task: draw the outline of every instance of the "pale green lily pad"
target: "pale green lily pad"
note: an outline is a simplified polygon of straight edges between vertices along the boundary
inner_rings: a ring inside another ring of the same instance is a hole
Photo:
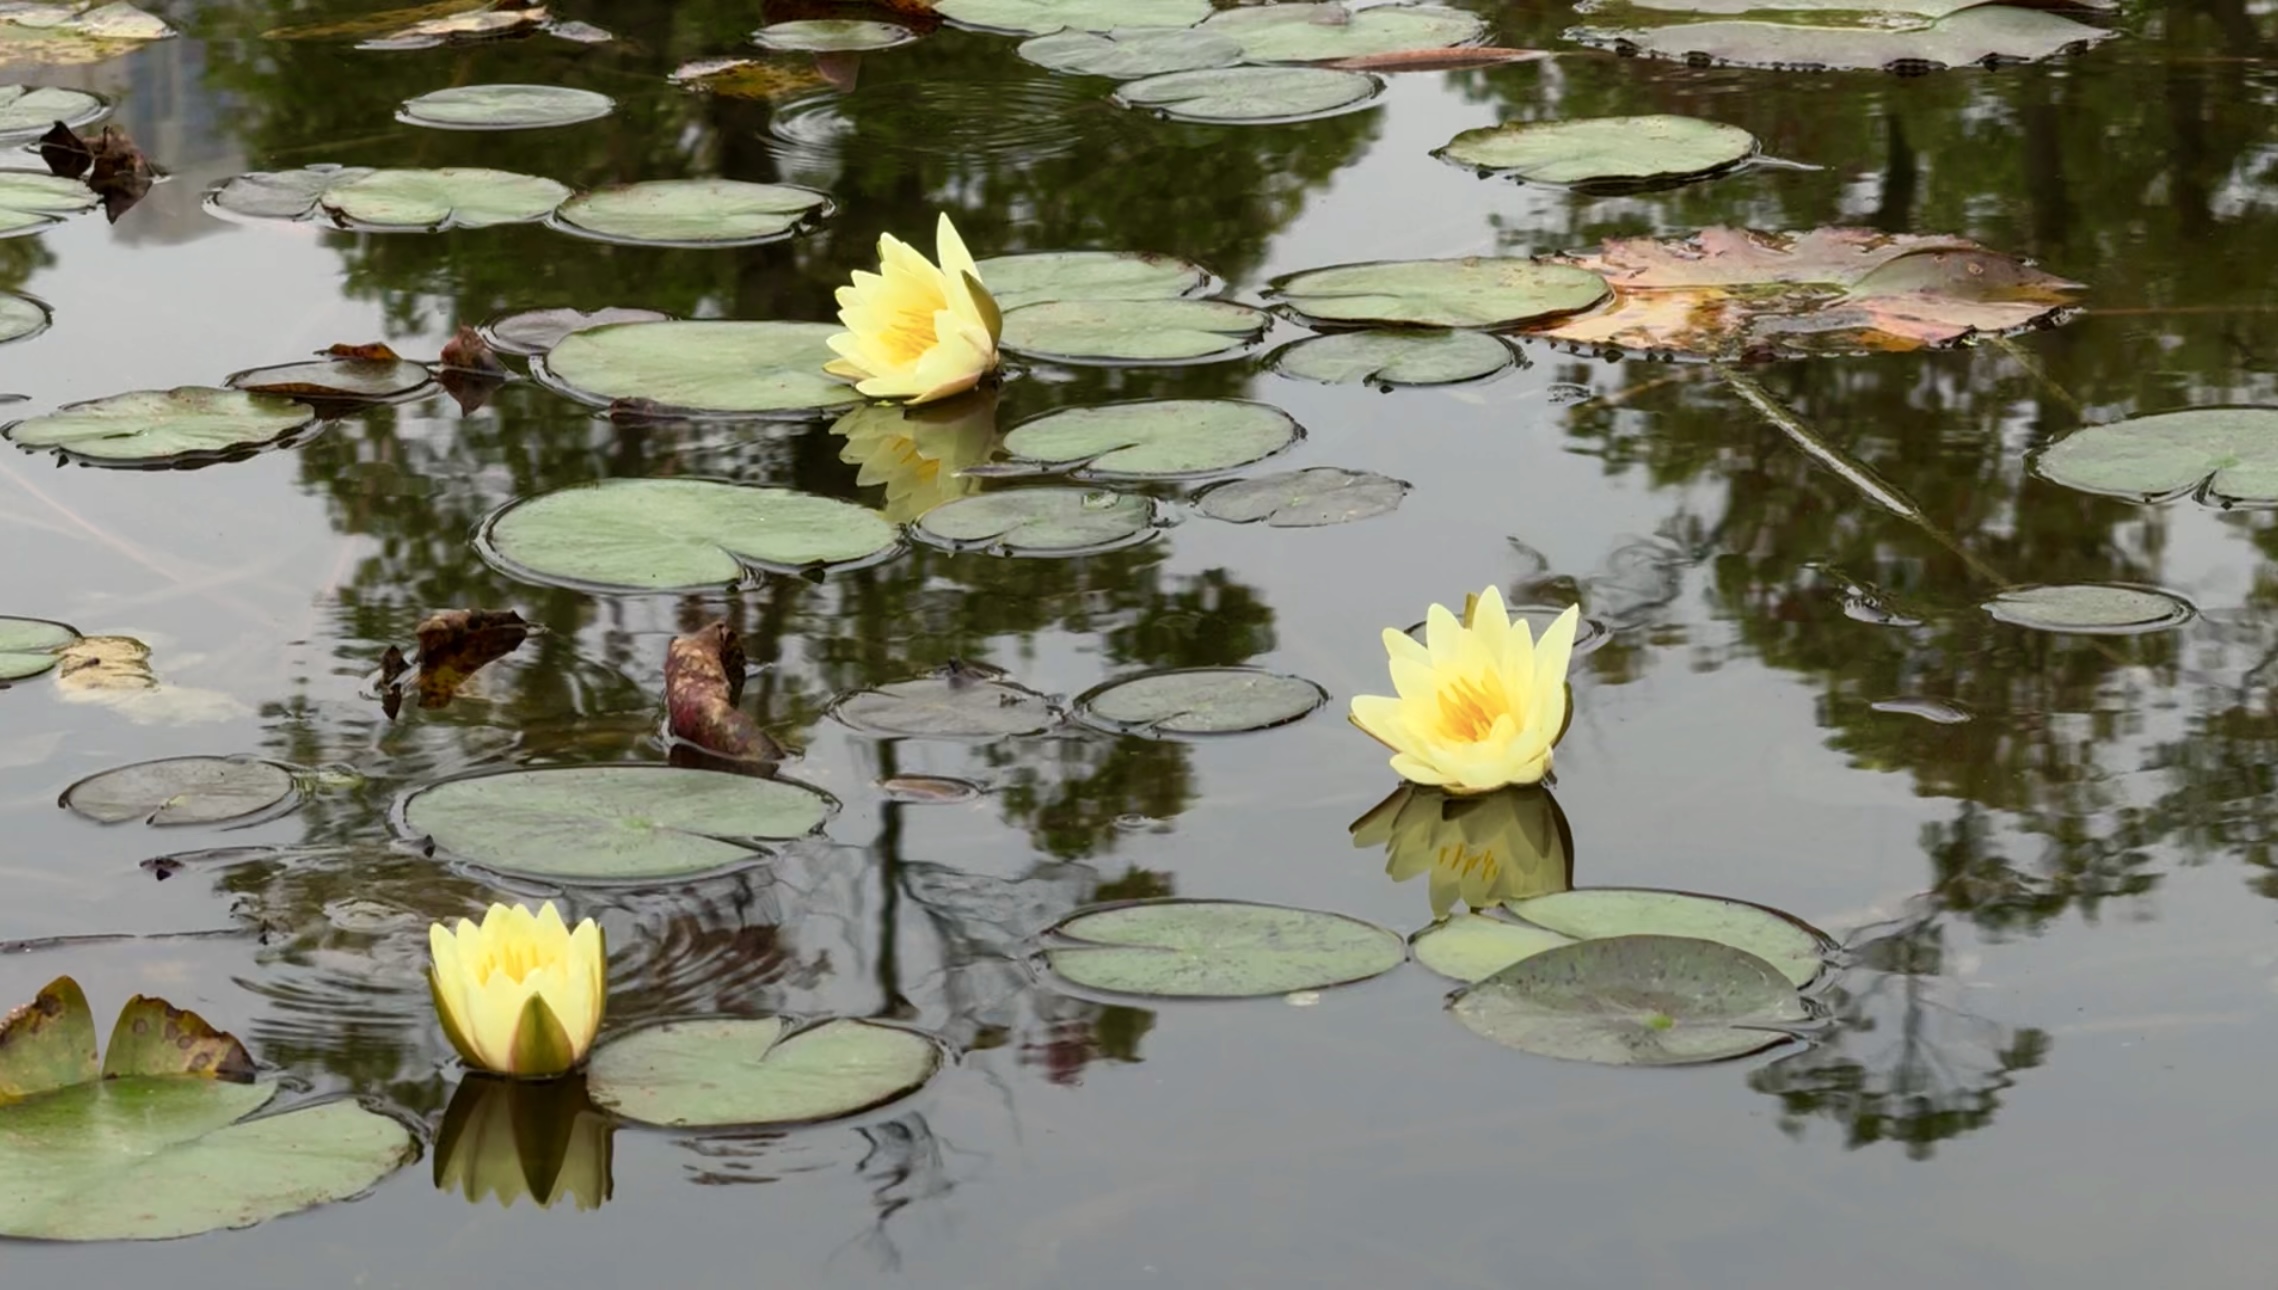
[[[881,50],[908,43],[917,37],[909,28],[894,23],[849,19],[804,19],[771,24],[760,28],[751,35],[753,43],[767,49],[808,52],[852,52]]]
[[[1311,62],[1445,48],[1475,43],[1485,34],[1486,24],[1477,14],[1432,4],[1392,3],[1354,9],[1334,0],[1319,3],[1289,2],[1229,8],[1212,15],[1198,29],[1232,38],[1241,46],[1244,58],[1252,62]]]
[[[1996,620],[2016,626],[2054,633],[2106,635],[2130,635],[2172,630],[2196,617],[2196,607],[2179,595],[2155,588],[2110,584],[2068,584],[2011,588],[1998,593],[1983,608]]]
[[[854,1115],[916,1092],[941,1068],[942,1045],[920,1032],[865,1020],[835,1019],[793,1030],[781,1017],[677,1020],[616,1037],[594,1051],[586,1082],[593,1103],[634,1121],[681,1128],[804,1124]]]
[[[1748,952],[1768,962],[1798,987],[1811,983],[1824,970],[1835,943],[1818,930],[1786,914],[1746,902],[1682,892],[1637,888],[1581,888],[1510,903],[1509,908],[1530,923],[1577,940],[1648,934],[1709,940]]]
[[[0,344],[30,338],[46,330],[51,320],[51,313],[44,304],[30,297],[0,291]]]
[[[298,803],[301,788],[291,772],[273,763],[250,757],[187,756],[149,761],[101,772],[75,783],[63,792],[60,804],[78,814],[107,824],[138,820],[155,827],[248,823]]]
[[[665,410],[702,414],[801,416],[862,401],[853,387],[821,370],[836,357],[826,341],[842,329],[830,324],[791,322],[669,321],[604,325],[581,330],[561,340],[533,369],[568,395],[593,404],[636,399]]]
[[[1033,253],[994,257],[976,262],[976,269],[1001,310],[1010,311],[1030,304],[1077,300],[1173,300],[1203,292],[1213,280],[1207,269],[1174,257],[1142,253],[1074,251]]]
[[[1168,998],[1226,998],[1268,996],[1358,982],[1384,973],[1406,959],[1402,938],[1387,930],[1343,915],[1245,902],[1159,899],[1081,910],[1046,931],[1042,960],[1057,976],[1083,987],[1122,994]]]
[[[570,488],[512,504],[495,515],[481,533],[482,548],[509,571],[544,582],[617,590],[660,591],[722,586],[743,581],[752,566],[796,571],[864,561],[895,549],[897,530],[874,512],[840,500],[792,491],[697,479],[634,479]]]
[[[1200,28],[1137,28],[1101,32],[1064,31],[1027,40],[1018,47],[1018,55],[1027,61],[1064,74],[1098,76],[1122,81],[1177,72],[1231,66],[1244,59],[1240,43]]]
[[[161,19],[129,3],[111,3],[90,7],[85,3],[41,3],[37,0],[0,6],[0,65],[31,63],[53,66],[91,64],[129,53],[146,42],[173,37],[177,33]]]
[[[1534,183],[1569,186],[1635,186],[1678,183],[1717,174],[1757,154],[1757,138],[1742,128],[1700,119],[1666,114],[1536,122],[1516,122],[1464,131],[1435,153],[1444,160]]]
[[[1260,337],[1270,320],[1262,310],[1225,301],[1180,299],[1124,300],[1070,299],[1031,304],[1005,312],[1000,343],[1005,349],[1033,358],[1073,363],[1188,362],[1233,356]]]
[[[1303,678],[1248,668],[1192,668],[1163,670],[1114,680],[1089,690],[1075,699],[1074,710],[1081,719],[1119,733],[1147,735],[1217,735],[1263,730],[1291,723],[1309,715],[1327,701],[1326,690]]]
[[[943,17],[961,25],[1010,34],[1039,35],[1067,29],[1098,31],[1147,27],[1190,27],[1212,14],[1211,0],[937,0],[934,9]]]
[[[318,203],[338,221],[351,227],[380,230],[440,230],[448,228],[478,228],[541,219],[573,195],[568,187],[550,179],[491,169],[454,167],[437,169],[385,169],[332,183],[322,193]]]
[[[0,683],[24,679],[44,673],[56,665],[60,652],[82,639],[80,633],[66,624],[44,620],[0,616]]]
[[[1784,21],[1718,20],[1635,27],[1581,27],[1566,32],[1567,39],[1635,54],[1687,61],[1785,69],[1914,69],[2005,62],[2036,62],[2111,38],[2117,33],[2038,9],[1982,4],[1920,26],[1886,27],[1800,24],[1792,16]]]
[[[1574,939],[1543,928],[1465,911],[1416,933],[1410,942],[1413,955],[1421,965],[1444,976],[1466,982],[1477,982],[1531,955],[1572,943]]]
[[[789,236],[829,211],[825,193],[789,185],[754,183],[718,178],[649,181],[604,189],[570,199],[554,214],[555,223],[567,231],[610,241],[663,246],[735,246],[756,244]]]
[[[0,85],[0,141],[34,137],[45,133],[58,122],[75,129],[100,118],[111,109],[108,101],[100,96],[81,89],[48,86]]]
[[[45,173],[25,171],[0,171],[0,237],[35,231],[60,222],[64,216],[89,210],[100,201],[99,196],[81,180]]]
[[[1366,73],[1329,68],[1239,66],[1170,73],[1129,82],[1120,86],[1113,98],[1125,106],[1151,111],[1172,120],[1210,124],[1275,124],[1315,119],[1368,105],[1379,94],[1383,83]]]
[[[1233,523],[1265,522],[1269,527],[1320,527],[1365,519],[1395,511],[1413,485],[1373,472],[1357,472],[1331,467],[1318,467],[1226,482],[1204,491],[1197,500],[1198,509],[1206,516]]]
[[[1490,335],[1466,331],[1429,332],[1363,331],[1309,338],[1278,350],[1271,359],[1272,368],[1283,375],[1330,384],[1367,384],[1379,387],[1443,385],[1478,379],[1500,372],[1516,360],[1509,345]]]
[[[1002,447],[1012,456],[1057,468],[1077,467],[1079,478],[1176,478],[1211,474],[1251,464],[1285,449],[1302,437],[1302,430],[1288,414],[1270,405],[1248,401],[1191,399],[1146,401],[1058,410],[1022,423],[1007,434]]]
[[[1449,1009],[1468,1029],[1507,1047],[1550,1057],[1610,1065],[1676,1065],[1724,1060],[1760,1051],[1791,1039],[1790,1028],[1809,1020],[1810,1012],[1786,976],[1759,956],[1713,941],[1664,935],[1629,935],[1577,942],[1532,954],[1452,996]]]
[[[1904,25],[1906,19],[1933,20],[1985,5],[1997,0],[1611,0],[1603,6],[1718,16],[1769,15],[1801,15],[1803,20],[1823,18],[1896,28]],[[2024,0],[2024,7],[2040,9],[2055,8],[2107,11],[2118,8],[2118,0]]]
[[[5,428],[5,436],[22,447],[51,447],[96,464],[150,465],[189,461],[248,451],[275,441],[313,423],[316,414],[308,405],[289,398],[208,387],[180,387],[165,391],[139,391],[68,405],[47,415],[17,422]]]
[[[673,321],[670,315],[647,309],[611,306],[589,311],[563,307],[521,311],[491,320],[478,329],[483,338],[499,353],[527,357],[547,354],[564,339],[577,332],[616,323]]]
[[[2037,474],[2069,488],[2145,501],[2169,500],[2189,493],[2214,504],[2278,505],[2278,407],[2221,407],[2161,413],[2080,429],[2046,448],[2033,463]]]
[[[1157,534],[1159,521],[1154,504],[1147,498],[1104,491],[1056,487],[1033,487],[976,495],[952,501],[927,511],[913,524],[913,534],[954,550],[975,550],[1007,556],[1068,556],[1090,554],[1143,542]]]
[[[1461,328],[1504,328],[1576,312],[1599,304],[1611,291],[1600,276],[1577,268],[1512,257],[1474,257],[1459,259],[1373,262],[1330,267],[1288,275],[1273,282],[1271,294],[1305,320],[1338,323],[1372,323]]]
[[[496,871],[562,881],[637,882],[684,878],[754,859],[769,841],[803,837],[821,826],[834,809],[830,798],[790,781],[652,764],[545,768],[466,776],[414,792],[399,813],[406,835],[425,838],[438,850]]]
[[[484,84],[447,87],[403,102],[397,118],[408,123],[449,129],[504,130],[556,127],[598,119],[612,112],[616,103],[609,96],[588,90],[557,86],[522,84]]]
[[[226,377],[226,384],[233,389],[300,399],[377,402],[407,399],[427,390],[433,377],[423,365],[399,359],[368,359],[325,357],[316,360],[245,370]]]
[[[249,173],[231,178],[208,195],[207,204],[216,211],[250,219],[301,220],[313,216],[324,193],[335,184],[348,182],[374,173],[371,168],[321,164],[290,171]]]
[[[1033,690],[996,678],[956,670],[946,674],[890,683],[841,695],[829,705],[828,714],[858,731],[880,735],[943,738],[1003,738],[1040,734],[1058,725],[1059,715],[1049,698]]]

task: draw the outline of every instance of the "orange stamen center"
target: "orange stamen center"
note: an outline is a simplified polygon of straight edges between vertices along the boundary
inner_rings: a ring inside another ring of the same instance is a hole
[[[1490,675],[1485,677],[1468,677],[1445,683],[1438,690],[1440,717],[1443,728],[1449,735],[1465,741],[1478,742],[1490,732],[1497,716],[1510,710],[1508,700],[1499,677]]]

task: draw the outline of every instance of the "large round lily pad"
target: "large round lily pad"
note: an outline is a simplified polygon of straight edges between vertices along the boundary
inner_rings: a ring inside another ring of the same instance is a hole
[[[1610,289],[1601,277],[1585,270],[1512,257],[1472,257],[1463,259],[1371,262],[1308,270],[1275,280],[1271,293],[1304,319],[1337,323],[1381,323],[1460,328],[1499,328],[1516,326],[1587,309],[1607,298]]]
[[[1074,711],[1088,722],[1122,733],[1154,735],[1211,735],[1263,730],[1302,719],[1327,701],[1324,689],[1302,678],[1247,668],[1187,668],[1152,672],[1108,682],[1078,696]]]
[[[650,181],[603,189],[570,199],[555,212],[555,222],[568,231],[611,241],[668,246],[731,246],[756,244],[788,236],[825,211],[829,201],[824,193],[789,185],[755,183],[717,178]]]
[[[381,230],[439,230],[449,228],[476,228],[541,219],[572,195],[570,189],[554,180],[486,168],[381,169],[325,186],[318,201],[336,220],[353,227]]]
[[[569,881],[636,882],[686,877],[750,860],[768,840],[799,838],[817,829],[834,809],[830,799],[800,784],[715,771],[643,764],[564,767],[480,774],[447,781],[416,792],[405,801],[399,817],[407,835],[426,838],[439,850],[500,872]]]
[[[284,397],[208,387],[181,387],[164,391],[139,391],[67,405],[47,415],[16,422],[3,431],[10,440],[24,447],[51,447],[96,464],[156,465],[244,452],[275,441],[314,422],[316,412],[306,404]]]
[[[1021,58],[1054,71],[1075,75],[1093,75],[1122,81],[1182,71],[1230,66],[1244,59],[1240,43],[1200,28],[1139,28],[1101,32],[1068,30],[1023,41],[1017,51]]]
[[[1666,114],[1536,122],[1513,122],[1461,132],[1435,154],[1451,162],[1535,183],[1572,186],[1635,186],[1676,183],[1716,174],[1757,154],[1756,137],[1742,128],[1705,120]]]
[[[2172,630],[2196,617],[2196,608],[2181,596],[2156,588],[2109,584],[2065,584],[2011,588],[1997,593],[1983,608],[1999,622],[2052,633],[2108,635],[2130,635]]]
[[[371,168],[321,164],[288,171],[247,173],[229,179],[214,190],[207,199],[209,207],[218,212],[249,219],[301,220],[313,215],[322,196],[332,185],[373,173]]]
[[[569,395],[594,404],[636,399],[671,410],[703,414],[800,415],[862,401],[853,387],[821,370],[835,356],[826,341],[842,329],[828,324],[792,322],[670,321],[596,326],[565,337],[534,368]]]
[[[398,118],[409,123],[450,129],[505,130],[561,126],[607,117],[615,103],[606,95],[587,90],[558,86],[519,84],[455,85],[405,101]]]
[[[1079,986],[1122,994],[1174,998],[1224,998],[1275,995],[1354,982],[1376,976],[1404,962],[1405,946],[1396,934],[1366,922],[1336,914],[1245,902],[1159,899],[1081,910],[1046,931],[1042,960],[1058,976]]]
[[[915,1031],[864,1020],[836,1019],[796,1029],[779,1017],[673,1021],[624,1034],[595,1049],[588,1071],[587,1087],[594,1103],[631,1120],[677,1128],[807,1124],[860,1113],[915,1092],[942,1066],[942,1048],[936,1041]]]
[[[1244,57],[1250,62],[1314,62],[1422,50],[1435,50],[1474,43],[1486,32],[1486,23],[1478,15],[1459,9],[1430,4],[1393,3],[1352,10],[1338,1],[1274,3],[1223,9],[1201,24],[1200,30],[1229,37],[1240,45]]]
[[[1155,505],[1147,498],[1104,491],[1036,486],[956,499],[926,512],[913,524],[912,534],[958,551],[969,549],[1010,556],[1066,556],[1090,554],[1148,540],[1159,530]]]
[[[89,210],[102,199],[81,180],[42,172],[0,170],[0,237],[35,231],[59,222],[64,216]]]
[[[1066,299],[1026,305],[1003,314],[1002,347],[1033,358],[1074,363],[1188,362],[1233,356],[1261,336],[1270,319],[1261,309],[1225,301],[1181,299],[1128,300]]]
[[[845,694],[833,701],[828,714],[859,731],[884,735],[947,738],[1002,738],[1042,733],[1058,723],[1058,713],[1047,696],[1003,680],[961,672],[890,683]]]
[[[1499,372],[1514,363],[1515,355],[1509,345],[1491,335],[1467,331],[1426,332],[1362,331],[1309,338],[1277,351],[1271,361],[1273,368],[1284,375],[1331,384],[1367,384],[1381,387],[1442,385],[1477,379]]]
[[[1633,54],[1686,61],[1784,69],[1924,69],[1993,63],[2038,61],[2111,38],[2118,33],[2035,7],[2001,4],[1982,4],[1929,22],[1887,21],[1874,14],[1854,26],[1833,21],[1831,15],[1814,15],[1808,23],[1792,13],[1762,20],[1711,20],[1636,27],[1587,26],[1567,30],[1567,39]]]
[[[580,331],[616,323],[673,321],[671,316],[654,310],[613,306],[587,311],[564,307],[521,311],[491,320],[478,328],[481,335],[497,352],[527,357],[548,353],[566,337]]]
[[[39,136],[59,123],[75,129],[98,119],[109,111],[109,103],[100,96],[81,89],[49,86],[0,85],[0,142]]]
[[[2037,474],[2074,489],[2146,501],[2166,500],[2189,493],[2219,504],[2278,505],[2278,407],[2218,407],[2161,413],[2080,429],[2044,449],[2034,463]]]
[[[1453,996],[1449,1008],[1468,1029],[1505,1046],[1546,1056],[1611,1065],[1673,1065],[1723,1060],[1759,1051],[1790,1039],[1790,1029],[1811,1015],[1787,977],[1759,956],[1714,941],[1663,935],[1632,935],[1577,942],[1532,954]]]
[[[52,314],[44,304],[30,297],[0,291],[0,345],[29,338],[47,330]]]
[[[1572,938],[1547,929],[1471,912],[1463,912],[1436,923],[1411,937],[1411,951],[1420,964],[1436,973],[1466,982],[1478,982],[1531,955],[1574,942]]]
[[[910,28],[893,23],[859,19],[802,19],[771,24],[760,28],[751,35],[753,43],[763,48],[805,52],[859,52],[885,49],[908,43],[917,37]]]
[[[1317,527],[1351,522],[1395,511],[1413,485],[1375,472],[1358,472],[1332,467],[1317,467],[1226,482],[1203,491],[1196,504],[1205,516],[1233,523],[1265,522],[1269,527]]]
[[[951,21],[966,26],[1013,34],[1040,35],[1067,29],[1094,31],[1149,27],[1189,27],[1212,14],[1211,0],[936,0],[935,11]]]
[[[509,505],[486,524],[482,544],[509,570],[546,582],[611,589],[660,591],[724,585],[742,580],[751,566],[796,570],[868,560],[896,547],[897,530],[876,513],[844,501],[791,491],[696,479],[615,479],[547,494]]]
[[[36,619],[0,616],[0,683],[36,676],[55,666],[61,651],[79,641],[82,635],[73,628],[62,623]]]
[[[1003,447],[1012,456],[1059,468],[1078,467],[1081,476],[1100,478],[1174,478],[1214,473],[1254,463],[1287,448],[1303,435],[1290,415],[1268,404],[1235,400],[1182,399],[1146,401],[1058,410],[1024,422],[1006,435]]]
[[[299,801],[299,784],[288,770],[273,763],[249,757],[188,756],[148,761],[101,772],[75,783],[63,792],[60,804],[76,813],[107,824],[138,820],[157,826],[252,822]]]
[[[1126,106],[1151,111],[1172,120],[1212,124],[1275,124],[1308,120],[1362,107],[1372,101],[1383,87],[1381,81],[1365,73],[1330,68],[1239,66],[1168,73],[1125,83],[1116,91],[1115,100]]]
[[[1824,970],[1835,943],[1818,930],[1787,914],[1747,902],[1690,893],[1641,888],[1580,888],[1509,903],[1509,908],[1529,923],[1576,940],[1647,934],[1710,940],[1752,953],[1770,963],[1797,986],[1807,985]]]
[[[1002,310],[1009,311],[1025,305],[1061,300],[1170,300],[1195,294],[1207,288],[1213,276],[1200,266],[1169,256],[1129,252],[1074,251],[1029,253],[994,257],[976,262],[977,271]]]

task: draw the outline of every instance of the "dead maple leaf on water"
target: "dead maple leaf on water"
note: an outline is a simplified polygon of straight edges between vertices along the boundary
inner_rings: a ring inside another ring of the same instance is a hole
[[[108,221],[114,223],[144,197],[160,174],[121,127],[107,124],[92,143],[85,141],[60,120],[39,140],[41,157],[53,174],[67,178],[84,178],[89,188],[100,196]]]
[[[515,651],[530,634],[530,625],[512,610],[459,609],[434,612],[416,626],[419,649],[417,684],[421,709],[446,708],[463,684],[480,668]],[[401,676],[412,668],[397,648],[391,645],[381,659],[382,706],[391,720],[401,708]]]
[[[783,759],[784,749],[739,708],[746,664],[737,633],[723,621],[716,621],[696,631],[675,638],[668,649],[665,671],[669,731],[673,736],[720,758],[771,765]]]

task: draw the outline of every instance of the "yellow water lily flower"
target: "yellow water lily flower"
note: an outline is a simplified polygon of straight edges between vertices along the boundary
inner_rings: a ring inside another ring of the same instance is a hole
[[[1485,911],[1501,903],[1570,890],[1573,866],[1570,830],[1554,797],[1544,787],[1512,787],[1485,794],[1459,796],[1439,788],[1405,784],[1349,827],[1355,847],[1385,847],[1387,875],[1397,883],[1428,874],[1428,897],[1434,918],[1446,919],[1459,901],[1474,911]]]
[[[560,1076],[583,1062],[601,1022],[605,1004],[605,946],[600,928],[589,918],[570,931],[551,901],[534,914],[524,906],[490,905],[481,924],[461,918],[453,930],[440,923],[430,926],[431,965],[429,980],[437,1011],[451,1044],[471,1067],[499,1074],[527,1077]]]
[[[857,390],[868,397],[926,403],[969,390],[997,368],[1001,314],[946,212],[936,227],[938,266],[913,247],[888,234],[879,238],[880,273],[854,272],[852,285],[837,290],[841,321],[848,330],[828,339],[838,356],[824,370],[855,381]]]
[[[1391,769],[1405,779],[1463,795],[1540,782],[1550,772],[1553,746],[1562,733],[1568,713],[1566,677],[1580,614],[1570,606],[1535,641],[1527,622],[1511,622],[1498,589],[1490,586],[1472,601],[1463,622],[1444,606],[1431,606],[1422,644],[1395,628],[1383,631],[1396,697],[1365,695],[1351,699],[1350,720],[1392,750]]]

